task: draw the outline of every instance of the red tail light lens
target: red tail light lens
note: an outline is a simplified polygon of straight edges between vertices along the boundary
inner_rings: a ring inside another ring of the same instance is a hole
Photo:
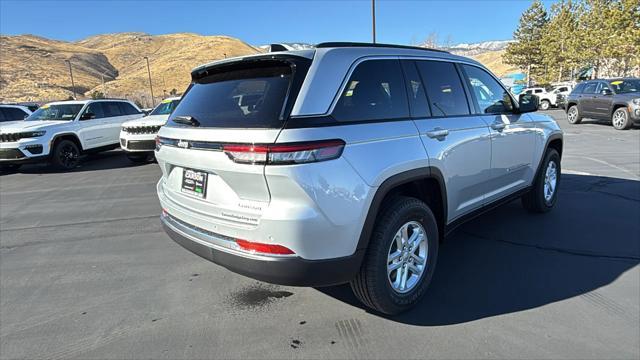
[[[267,244],[251,242],[245,240],[237,239],[236,238],[236,242],[241,249],[248,251],[267,254],[286,255],[290,255],[295,253],[293,251],[283,246],[275,244]]]
[[[266,145],[244,144],[231,144],[223,145],[223,150],[231,160],[237,163],[254,164],[285,165],[286,164],[298,164],[323,161],[335,159],[340,157],[346,143],[342,140],[327,140],[325,141]]]

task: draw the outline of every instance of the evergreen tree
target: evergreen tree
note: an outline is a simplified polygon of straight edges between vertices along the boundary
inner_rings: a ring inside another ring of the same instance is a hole
[[[527,83],[530,84],[532,75],[540,75],[544,74],[544,58],[541,47],[544,28],[548,21],[548,16],[546,10],[540,0],[535,0],[532,4],[521,16],[518,27],[514,33],[514,38],[515,42],[511,43],[507,46],[504,58],[506,63],[517,66],[523,69],[527,69]]]
[[[580,35],[576,33],[578,22],[578,5],[576,1],[568,0],[562,0],[551,6],[551,15],[542,35],[541,46],[543,58],[543,62],[547,70],[542,79],[544,83],[555,81],[560,81],[571,77],[579,63],[577,42],[576,44],[575,39]]]

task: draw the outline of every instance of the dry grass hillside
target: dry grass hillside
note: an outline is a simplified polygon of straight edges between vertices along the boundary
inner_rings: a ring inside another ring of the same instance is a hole
[[[522,72],[517,67],[510,65],[504,63],[502,59],[505,50],[500,50],[496,51],[490,51],[486,52],[476,55],[470,57],[481,63],[491,70],[495,74],[499,77],[509,74],[517,72]]]
[[[69,60],[72,64],[76,91],[82,93],[100,84],[100,73],[105,73],[112,77],[117,76],[118,72],[109,62],[106,56],[99,52],[70,43],[52,40],[30,35],[22,36],[0,36],[0,101],[24,101],[46,99],[66,99],[72,94],[68,66],[65,60]]]
[[[97,90],[113,97],[127,97],[141,101],[145,107],[149,105],[149,94],[148,77],[145,56],[149,57],[154,94],[157,98],[174,89],[181,93],[190,82],[190,70],[200,64],[223,58],[255,53],[256,49],[237,39],[225,36],[205,36],[185,33],[153,36],[141,33],[120,33],[94,36],[74,43],[46,39],[29,35],[0,37],[0,101],[19,101],[65,99],[71,95],[71,85],[66,60],[71,60],[76,91],[86,96]],[[104,89],[101,83],[101,73],[107,82]]]
[[[111,97],[126,97],[138,101],[145,106],[150,106],[148,78],[145,56],[149,57],[155,100],[175,89],[179,94],[187,87],[190,80],[190,70],[200,64],[219,59],[256,53],[257,49],[237,39],[225,36],[205,36],[189,33],[181,33],[162,35],[150,35],[142,33],[117,33],[93,36],[74,43],[52,40],[32,35],[10,36],[0,36],[0,101],[43,101],[65,99],[72,95],[67,60],[72,63],[76,92],[82,97],[88,97],[95,91],[99,91]],[[502,62],[503,50],[485,52],[471,56],[488,67],[499,76],[518,70]],[[102,76],[107,86],[102,86]]]
[[[112,65],[118,69],[120,75],[114,80],[106,83],[106,90],[99,86],[89,92],[96,90],[106,93],[111,96],[133,97],[148,100],[149,96],[148,75],[144,55],[149,58],[154,95],[158,97],[175,89],[180,93],[187,87],[190,81],[190,72],[195,66],[208,62],[219,59],[256,53],[256,49],[237,39],[225,36],[202,36],[195,34],[183,33],[153,36],[140,33],[125,33],[93,36],[75,44],[103,53]]]

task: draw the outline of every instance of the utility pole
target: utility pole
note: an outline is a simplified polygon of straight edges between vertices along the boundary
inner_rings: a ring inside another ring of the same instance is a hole
[[[65,60],[66,63],[68,63],[69,70],[72,87],[73,97],[75,101],[77,99],[74,82],[73,78],[72,69],[71,65],[70,60]]]
[[[373,42],[375,45],[376,41],[376,19],[375,4],[375,0],[372,0],[372,36]]]
[[[149,58],[145,56],[144,59],[146,60],[148,72],[149,81],[151,97],[151,107],[155,107],[154,98],[152,84],[151,76],[150,71]]]

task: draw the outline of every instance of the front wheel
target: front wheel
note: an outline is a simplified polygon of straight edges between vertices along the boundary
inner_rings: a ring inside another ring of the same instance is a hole
[[[55,144],[53,151],[52,161],[55,167],[62,170],[70,170],[76,167],[79,163],[80,155],[80,151],[77,145],[73,141],[67,140],[61,140]]]
[[[623,107],[620,107],[613,113],[612,118],[612,124],[616,130],[626,130],[632,127],[632,123],[627,109]]]
[[[579,124],[582,120],[582,118],[579,112],[577,105],[572,105],[569,109],[567,113],[567,118],[569,123],[572,124]]]
[[[558,187],[560,182],[561,172],[560,155],[554,148],[549,148],[546,153],[539,172],[534,180],[533,187],[529,192],[522,196],[522,204],[529,212],[538,213],[544,213],[550,211],[554,206],[557,200]]]
[[[542,110],[547,110],[549,109],[551,105],[549,101],[547,100],[542,100],[540,103],[539,108]]]
[[[438,252],[438,230],[435,218],[430,208],[423,202],[417,199],[408,197],[396,197],[388,202],[376,222],[362,266],[355,279],[351,281],[352,290],[358,299],[367,306],[384,314],[393,315],[406,311],[417,303],[424,295],[434,273]]]

